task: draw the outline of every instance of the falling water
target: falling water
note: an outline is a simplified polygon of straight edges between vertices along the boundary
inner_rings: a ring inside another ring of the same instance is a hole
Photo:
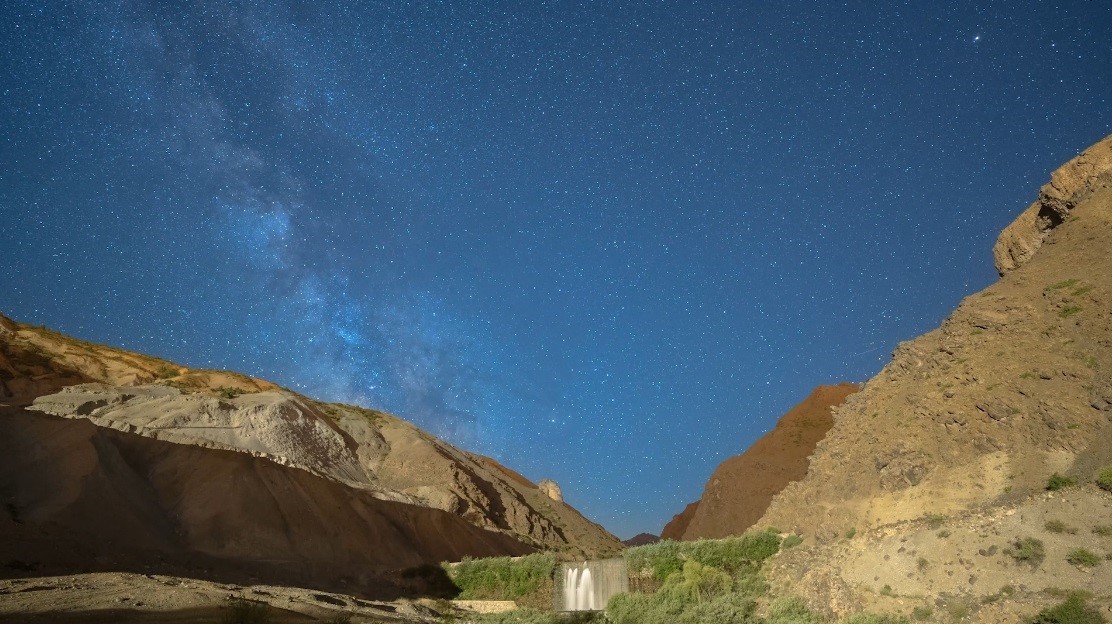
[[[560,611],[587,611],[602,610],[613,595],[628,591],[628,578],[624,559],[610,559],[608,560],[586,561],[581,564],[562,564],[564,574],[556,576],[558,583],[562,578],[562,587],[558,587],[555,598],[556,609]]]

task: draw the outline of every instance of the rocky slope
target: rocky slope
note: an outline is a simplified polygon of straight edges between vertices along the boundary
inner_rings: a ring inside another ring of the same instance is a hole
[[[775,426],[742,454],[729,458],[720,464],[710,478],[699,501],[692,504],[666,526],[661,535],[673,539],[719,538],[743,533],[760,519],[774,496],[790,483],[805,477],[809,456],[833,424],[831,410],[859,388],[853,383],[842,383],[834,386],[819,386],[804,400],[781,417]]]
[[[1088,481],[1097,466],[1112,462],[1112,253],[1112,143],[1111,136],[1062,167],[1017,222],[1004,231],[996,248],[1002,280],[964,300],[940,328],[898,346],[890,363],[835,412],[835,425],[817,447],[807,477],[789,486],[775,498],[762,522],[828,539],[851,530],[917,518],[928,512],[945,514],[1016,500],[1043,488],[1054,471]],[[1033,218],[1040,224],[1033,230],[1026,226]]]
[[[7,453],[1,494],[10,501],[6,521],[13,524],[18,515],[28,545],[35,530],[77,526],[80,515],[71,505],[85,495],[90,473],[107,490],[122,492],[114,504],[138,516],[127,532],[149,537],[171,559],[185,552],[234,559],[245,553],[182,538],[181,531],[205,534],[213,523],[238,530],[255,521],[275,522],[275,536],[260,528],[251,530],[268,538],[244,548],[256,554],[269,552],[303,562],[327,560],[337,570],[345,565],[315,551],[301,558],[297,545],[325,542],[320,548],[339,548],[336,537],[362,531],[388,536],[402,551],[368,543],[352,543],[354,552],[375,552],[399,565],[461,555],[516,554],[536,547],[555,550],[577,558],[607,554],[621,548],[619,540],[518,474],[491,459],[460,450],[393,416],[352,406],[317,402],[262,380],[228,372],[191,369],[162,360],[86,342],[0,317],[0,424],[9,443],[24,439],[25,446]],[[236,479],[262,479],[255,485],[270,498],[239,501],[212,494],[222,506],[205,518],[190,516],[169,491],[202,487],[176,466],[191,462],[210,466],[232,488]],[[48,445],[36,456],[35,436],[60,436],[77,445],[68,451]],[[255,519],[242,515],[241,502],[249,501],[278,515]],[[44,503],[28,491],[71,491],[71,497]],[[324,522],[343,531],[313,534],[314,522]],[[63,469],[74,453],[86,458],[79,468]],[[359,518],[376,514],[384,520],[369,522],[360,530]],[[343,519],[329,516],[336,505],[348,509]],[[164,482],[157,479],[176,471],[183,474]],[[444,540],[456,542],[460,548],[449,549]],[[74,549],[94,558],[107,556]],[[28,561],[30,552],[13,558]],[[361,564],[382,563],[373,557]],[[0,547],[13,546],[6,537]]]
[[[1101,609],[1112,613],[1112,494],[1092,485],[1098,469],[1112,464],[1112,137],[1108,137],[1056,171],[1033,204],[1002,233],[994,251],[1001,280],[966,299],[938,329],[898,346],[890,363],[834,412],[834,425],[814,450],[807,475],[778,493],[758,524],[802,534],[805,545],[781,558],[768,577],[775,587],[805,596],[812,606],[836,615],[866,609],[941,614],[948,620],[1019,622],[1073,590],[1087,590]],[[1035,559],[1013,556],[1021,539],[1038,539],[1044,556]],[[1060,491],[1046,491],[1055,472],[1080,484]],[[1091,553],[1087,563],[1072,556],[1079,548]]]

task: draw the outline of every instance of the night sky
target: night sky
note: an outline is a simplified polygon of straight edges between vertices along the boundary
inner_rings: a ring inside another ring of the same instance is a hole
[[[870,378],[896,345],[936,326],[963,297],[995,281],[990,249],[998,232],[1028,205],[1054,168],[1112,131],[1112,4],[1105,2],[896,3],[592,2],[468,2],[307,3],[4,2],[0,12],[0,311],[16,319],[195,366],[232,369],[271,380],[314,397],[384,408],[469,449],[493,456],[533,479],[554,478],[571,504],[622,537],[659,528],[698,495],[722,458],[742,451],[817,384]]]

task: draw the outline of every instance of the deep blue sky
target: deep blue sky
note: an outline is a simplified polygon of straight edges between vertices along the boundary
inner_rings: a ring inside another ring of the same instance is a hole
[[[572,504],[622,537],[659,528],[699,493],[717,462],[746,448],[816,384],[869,378],[887,361],[894,345],[934,327],[962,297],[995,280],[990,251],[997,232],[1030,202],[1053,168],[1112,131],[1112,6],[1108,3],[768,3],[712,2],[176,3],[4,3],[0,12],[0,310],[17,319],[192,365],[240,370],[324,399],[353,401],[390,410],[467,448],[492,455],[534,479],[555,478]]]

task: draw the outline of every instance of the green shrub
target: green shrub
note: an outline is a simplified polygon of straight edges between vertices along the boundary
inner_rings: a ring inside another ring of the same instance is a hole
[[[1044,609],[1032,620],[1030,624],[1104,624],[1105,620],[1099,612],[1086,604],[1086,599],[1082,594],[1073,593],[1065,601],[1054,607]]]
[[[769,607],[766,619],[766,624],[821,624],[823,618],[809,609],[803,600],[794,596],[789,596],[774,600]]]
[[[452,566],[446,566],[445,570],[450,578],[460,590],[459,599],[468,599],[515,600],[535,591],[550,578],[556,563],[555,555],[541,553],[526,556],[515,560],[509,557],[502,557],[466,560]]]
[[[1107,466],[1101,469],[1096,478],[1096,484],[1101,488],[1112,493],[1112,466]]]
[[[671,575],[666,579],[659,592],[666,595],[679,603],[699,603],[711,597],[720,595],[730,591],[734,580],[725,572],[711,566],[707,566],[693,560],[689,560],[684,563],[682,571]]]
[[[243,598],[234,598],[231,602],[229,609],[226,611],[222,619],[225,624],[269,624],[271,620],[269,606],[263,603],[247,600]]]
[[[1071,305],[1065,305],[1061,310],[1058,315],[1062,318],[1068,318],[1081,312],[1082,308],[1081,306]]]
[[[946,518],[946,516],[941,514],[927,513],[924,517],[931,529],[934,530],[940,529]]]
[[[1070,477],[1060,475],[1055,472],[1049,478],[1045,489],[1049,491],[1055,491],[1066,487],[1070,487],[1076,485],[1076,480]]]
[[[792,548],[800,544],[803,540],[800,536],[792,534],[784,538],[780,546],[781,549],[787,549]]]
[[[850,528],[845,534],[845,538],[847,539],[851,539],[856,536],[857,531],[855,527],[854,528]]]
[[[1077,530],[1076,528],[1070,527],[1060,520],[1051,520],[1046,522],[1044,526],[1047,531],[1053,533],[1063,533],[1076,534]]]
[[[653,544],[626,549],[623,554],[631,571],[651,570],[655,578],[662,581],[673,573],[681,570],[685,560],[691,560],[729,572],[733,572],[750,567],[774,555],[780,547],[780,537],[776,532],[766,530],[748,532],[742,536],[719,539],[707,539],[690,542],[680,542],[666,540]]]
[[[223,398],[228,399],[233,399],[241,395],[242,391],[237,388],[231,387],[225,387],[223,386],[217,389],[219,395]]]
[[[1100,558],[1095,554],[1083,548],[1076,548],[1067,555],[1067,561],[1071,564],[1088,567],[1094,567],[1100,563]]]
[[[1013,547],[1004,551],[1018,561],[1029,563],[1035,568],[1045,559],[1045,551],[1043,543],[1037,539],[1028,537],[1017,541],[1013,545]]]
[[[926,606],[918,606],[913,608],[911,615],[912,619],[919,621],[928,620],[933,614],[933,609]]]

